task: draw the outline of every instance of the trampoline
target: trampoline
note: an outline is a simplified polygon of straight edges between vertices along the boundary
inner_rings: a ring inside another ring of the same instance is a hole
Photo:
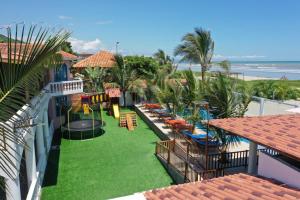
[[[78,120],[70,122],[61,127],[65,134],[65,132],[68,132],[68,138],[71,139],[75,139],[79,136],[81,140],[84,139],[88,139],[95,136],[100,135],[103,133],[103,129],[102,129],[105,124],[105,122],[100,120],[86,119],[80,119],[82,120]]]

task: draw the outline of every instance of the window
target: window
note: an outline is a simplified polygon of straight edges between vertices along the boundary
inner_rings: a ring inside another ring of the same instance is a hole
[[[67,81],[68,79],[68,75],[67,77],[68,73],[68,68],[66,64],[64,64],[60,67],[56,68],[55,73],[55,80],[56,82],[63,81]]]

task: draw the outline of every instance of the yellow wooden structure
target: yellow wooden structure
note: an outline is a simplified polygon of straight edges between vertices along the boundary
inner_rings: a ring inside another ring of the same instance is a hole
[[[122,127],[127,127],[129,130],[133,130],[136,126],[137,128],[137,114],[134,112],[121,112],[120,115],[119,122],[119,126]]]
[[[87,104],[83,104],[83,107],[84,115],[89,115],[90,114],[89,109],[89,105]]]

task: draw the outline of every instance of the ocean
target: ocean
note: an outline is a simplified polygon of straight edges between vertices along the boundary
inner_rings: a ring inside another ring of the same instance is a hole
[[[300,61],[232,61],[231,64],[231,71],[234,72],[242,73],[246,76],[253,76],[271,78],[279,79],[284,76],[285,77],[290,80],[300,80]],[[184,70],[189,68],[190,66],[193,71],[201,71],[201,69],[199,65],[197,65],[179,64],[178,69],[180,70]],[[212,66],[210,70],[211,71],[221,70],[218,66]]]

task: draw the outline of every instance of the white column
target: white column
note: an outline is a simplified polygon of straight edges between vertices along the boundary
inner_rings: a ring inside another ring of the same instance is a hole
[[[43,127],[40,123],[39,125],[38,123],[36,131],[35,135],[36,133],[37,143],[36,141],[37,146],[38,158],[38,162],[39,162],[41,158],[45,155],[45,147],[44,142],[43,131]]]
[[[28,147],[25,148],[25,154],[26,168],[27,174],[28,186],[29,188],[31,184],[36,178],[36,165],[35,152],[34,141],[31,137],[27,142]]]
[[[6,189],[6,199],[9,200],[21,200],[21,196],[20,183],[19,177],[18,175],[16,179],[5,179]]]
[[[257,144],[255,142],[251,141],[250,140],[249,146],[249,150],[248,167],[248,173],[251,174],[256,174],[257,172]]]
[[[259,116],[263,116],[264,114],[264,102],[265,102],[264,98],[260,98],[260,105]]]
[[[43,129],[46,140],[45,139],[45,144],[47,148],[47,150],[49,149],[48,142],[50,138],[49,131],[48,116],[48,112],[46,109],[43,113],[43,125],[44,123]]]

